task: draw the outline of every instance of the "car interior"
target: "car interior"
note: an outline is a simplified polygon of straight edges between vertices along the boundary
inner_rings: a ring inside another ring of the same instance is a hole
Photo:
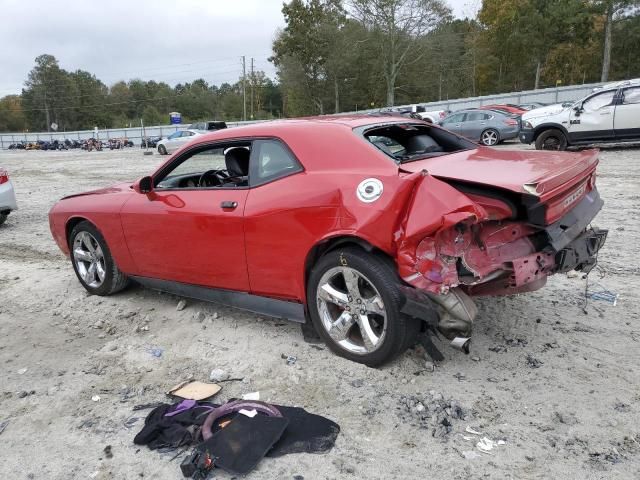
[[[415,124],[393,124],[368,129],[363,132],[363,137],[380,150],[392,158],[397,163],[403,163],[411,161],[445,155],[455,152],[476,148],[475,144],[450,132],[429,125]]]
[[[248,186],[249,170],[249,162],[251,150],[251,143],[245,144],[236,144],[225,147],[221,146],[213,148],[207,148],[183,159],[178,165],[172,166],[171,170],[161,175],[156,182],[156,188],[160,189],[175,188],[204,188],[219,187],[232,188]]]
[[[163,189],[232,188],[249,187],[250,174],[252,178],[251,187],[303,171],[302,166],[288,148],[281,142],[274,139],[257,139],[252,141],[235,141],[221,145],[207,145],[197,148],[192,152],[187,152],[174,165],[170,165],[155,178],[155,188]]]

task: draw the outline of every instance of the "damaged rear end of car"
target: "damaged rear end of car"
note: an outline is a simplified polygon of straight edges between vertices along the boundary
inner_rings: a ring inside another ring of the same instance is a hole
[[[595,266],[598,251],[605,242],[608,231],[590,226],[603,204],[595,185],[598,151],[593,150],[570,154],[545,156],[544,152],[510,152],[483,148],[463,149],[444,155],[433,144],[442,144],[442,131],[417,127],[414,138],[407,141],[406,132],[387,140],[381,131],[368,132],[379,144],[380,149],[393,156],[389,148],[397,141],[399,175],[412,184],[412,192],[394,234],[398,272],[405,285],[401,287],[405,296],[404,313],[427,320],[458,349],[468,352],[473,323],[477,311],[472,297],[517,294],[536,290],[544,286],[549,275],[575,270],[587,273]],[[412,154],[409,148],[416,144],[428,147]]]

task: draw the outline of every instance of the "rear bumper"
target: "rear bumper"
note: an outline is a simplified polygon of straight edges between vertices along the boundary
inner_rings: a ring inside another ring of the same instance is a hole
[[[526,144],[530,144],[533,142],[534,136],[534,130],[522,129],[519,133],[518,137],[519,137],[520,142]]]
[[[581,271],[588,273],[596,264],[598,252],[605,243],[608,231],[603,229],[592,228],[586,231],[556,254],[555,259],[556,266],[554,273],[561,273],[573,270]]]

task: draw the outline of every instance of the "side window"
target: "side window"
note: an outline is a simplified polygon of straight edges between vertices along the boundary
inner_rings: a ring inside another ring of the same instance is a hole
[[[465,114],[461,113],[457,114],[452,115],[444,120],[443,124],[447,124],[458,123],[462,121]]]
[[[608,91],[593,96],[586,100],[583,104],[583,109],[588,112],[596,111],[603,107],[610,105],[612,102],[616,91]]]
[[[173,139],[181,137],[182,133],[181,131],[177,131],[172,134],[168,136],[168,139]]]
[[[480,112],[469,112],[471,113],[467,113],[467,116],[466,121],[480,121],[487,120],[489,116],[490,115]]]
[[[251,185],[257,185],[301,171],[302,167],[291,153],[280,141],[274,140],[256,140],[253,145],[253,152],[251,164]]]
[[[623,104],[640,104],[640,87],[633,88],[628,88],[623,91]]]
[[[182,188],[192,189],[197,188],[235,188],[248,186],[250,143],[232,143],[198,148],[194,151],[188,152],[155,178],[155,185],[158,190]]]

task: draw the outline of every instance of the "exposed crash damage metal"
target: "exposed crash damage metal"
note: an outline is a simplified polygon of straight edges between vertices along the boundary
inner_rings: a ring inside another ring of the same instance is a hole
[[[596,264],[594,257],[606,239],[606,230],[585,228],[603,206],[595,188],[567,215],[547,228],[516,221],[496,219],[495,210],[491,212],[448,184],[431,176],[427,171],[413,173],[415,185],[403,218],[396,233],[398,268],[402,280],[424,293],[439,312],[437,328],[446,338],[453,339],[452,345],[465,351],[477,310],[470,296],[513,294],[536,290],[544,285],[549,274],[575,269],[587,272]],[[562,241],[566,230],[572,233],[569,243]],[[407,308],[404,313],[410,313],[411,308]]]

